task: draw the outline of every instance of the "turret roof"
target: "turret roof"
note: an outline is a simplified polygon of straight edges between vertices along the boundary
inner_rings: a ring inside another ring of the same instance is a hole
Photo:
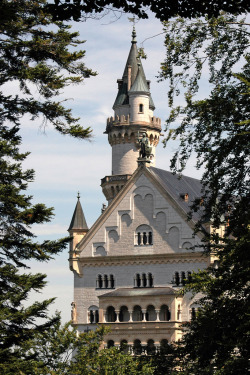
[[[142,66],[137,47],[136,40],[136,35],[135,30],[133,27],[131,47],[125,67],[123,75],[121,80],[118,80],[119,85],[118,92],[116,99],[113,106],[113,110],[117,105],[125,105],[129,103],[128,92],[128,66],[132,67],[131,68],[131,87],[132,87],[136,79],[138,72],[138,64],[140,64],[141,76],[148,86],[145,74]],[[150,108],[155,109],[153,101],[150,94]],[[147,90],[149,93],[149,88]]]
[[[134,92],[142,92],[149,93],[149,88],[144,74],[142,72],[141,67],[138,63],[138,72],[135,80],[133,84],[132,85],[131,90],[130,88],[129,93]]]
[[[78,193],[78,198],[77,202],[72,218],[68,231],[76,229],[88,230],[88,228],[83,211],[80,201],[80,197]]]

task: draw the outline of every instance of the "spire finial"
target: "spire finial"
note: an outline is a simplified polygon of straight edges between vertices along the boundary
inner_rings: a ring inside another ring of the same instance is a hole
[[[132,43],[136,43],[136,34],[135,27],[133,24],[132,38]]]
[[[133,22],[133,26],[132,37],[132,43],[136,43],[136,38],[135,23],[135,17],[131,17],[133,18],[129,18],[127,19],[131,22]]]
[[[79,201],[80,198],[80,192],[78,190],[77,197]]]

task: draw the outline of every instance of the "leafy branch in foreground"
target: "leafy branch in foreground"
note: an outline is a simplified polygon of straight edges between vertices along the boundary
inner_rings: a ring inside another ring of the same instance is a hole
[[[45,10],[46,0],[19,0],[15,1],[3,0],[0,5],[0,97],[0,122],[9,121],[18,125],[21,118],[28,113],[33,121],[41,116],[45,125],[48,122],[52,123],[59,132],[80,138],[90,138],[92,129],[82,127],[79,123],[79,119],[72,116],[71,111],[63,106],[62,102],[53,100],[68,84],[79,84],[86,78],[97,74],[91,70],[87,68],[83,62],[85,51],[81,50],[76,50],[72,52],[72,48],[76,49],[84,41],[78,40],[78,32],[70,32],[70,26],[63,23],[53,21],[51,14]],[[15,94],[5,95],[5,84],[12,82]]]
[[[249,31],[244,24],[244,20],[238,20],[235,16],[224,15],[217,18],[197,20],[191,22],[179,19],[172,23],[165,23],[166,36],[165,41],[167,55],[162,67],[161,79],[170,79],[169,101],[172,109],[166,124],[169,132],[165,140],[165,144],[171,139],[179,140],[179,147],[172,160],[173,172],[182,172],[192,152],[197,154],[197,168],[204,167],[202,179],[203,188],[202,195],[193,205],[192,210],[203,210],[202,219],[197,223],[196,230],[204,233],[204,252],[219,263],[219,268],[211,268],[192,275],[192,282],[184,289],[195,293],[202,292],[203,296],[199,301],[201,308],[195,319],[185,325],[183,340],[180,347],[180,356],[183,374],[244,374],[248,372],[249,342],[249,280],[250,261],[249,257],[250,225],[249,192],[250,144],[250,134],[249,130],[250,108],[249,86],[250,80],[249,57]],[[183,94],[186,105],[174,107],[175,96]],[[205,86],[208,96],[202,100],[196,100],[196,93]],[[175,125],[170,129],[171,124]]]

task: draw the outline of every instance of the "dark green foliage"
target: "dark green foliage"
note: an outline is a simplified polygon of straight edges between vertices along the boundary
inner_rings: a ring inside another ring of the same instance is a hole
[[[219,261],[218,269],[211,268],[193,275],[192,281],[185,289],[194,293],[202,292],[203,296],[200,301],[201,308],[196,318],[185,326],[186,332],[179,353],[183,366],[183,374],[244,374],[248,373],[249,343],[249,281],[250,261],[249,257],[250,227],[249,191],[250,141],[249,123],[250,115],[250,98],[249,94],[250,76],[248,48],[249,48],[249,32],[243,21],[233,16],[224,15],[217,18],[188,22],[181,19],[165,24],[166,32],[165,42],[167,51],[166,59],[162,65],[161,79],[170,78],[169,102],[173,109],[167,122],[169,132],[165,142],[172,138],[178,140],[180,145],[172,160],[172,167],[175,172],[182,172],[192,152],[197,153],[197,168],[204,167],[202,196],[193,205],[193,210],[203,210],[203,219],[197,223],[196,229],[204,234],[204,250],[206,254]],[[202,81],[205,67],[209,75],[209,90],[207,98],[197,101],[196,96]],[[175,96],[184,93],[186,104],[182,107],[174,107]],[[241,62],[242,70],[238,74],[239,68]]]
[[[22,140],[18,133],[21,120],[24,115],[30,115],[31,119],[46,123],[51,122],[59,132],[81,138],[88,138],[91,134],[90,128],[83,128],[66,107],[53,99],[64,87],[71,83],[80,83],[83,79],[95,74],[83,65],[84,51],[70,52],[71,47],[80,44],[77,33],[69,33],[69,27],[61,23],[53,23],[51,15],[44,11],[45,0],[21,0],[13,1],[3,0],[0,4],[0,33],[1,37],[0,56],[0,203],[0,373],[5,375],[14,374],[41,374],[33,369],[41,366],[39,350],[34,351],[34,342],[38,336],[47,334],[48,330],[56,327],[59,317],[49,318],[47,310],[53,299],[29,304],[30,292],[40,292],[46,283],[46,275],[29,273],[27,264],[29,260],[48,261],[67,247],[70,238],[53,241],[38,242],[32,232],[32,225],[45,223],[51,220],[54,211],[42,204],[32,205],[32,197],[26,194],[28,183],[34,180],[34,170],[22,170],[22,163],[29,154],[18,151]],[[5,84],[12,81],[16,90],[13,95],[6,95]]]
[[[184,1],[176,0],[146,0],[142,1],[134,0],[133,1],[121,0],[109,1],[111,0],[71,0],[54,0],[54,4],[48,4],[50,10],[54,15],[56,19],[64,20],[72,18],[76,20],[83,18],[90,13],[97,14],[101,12],[113,9],[125,12],[129,12],[141,18],[148,18],[147,11],[149,10],[154,13],[156,17],[163,21],[165,21],[172,17],[177,16],[188,18],[195,17],[199,17],[207,15],[210,17],[219,15],[220,11],[225,11],[229,13],[236,14],[244,13],[250,9],[249,1],[245,0],[240,0],[236,1],[232,0],[222,1],[214,1],[206,0],[200,1],[188,0]]]
[[[83,79],[97,74],[85,67],[82,60],[86,53],[82,50],[71,52],[71,47],[84,43],[78,39],[78,32],[70,33],[70,26],[66,25],[61,22],[53,22],[50,14],[46,12],[44,8],[46,0],[19,0],[15,1],[3,0],[0,3],[0,36],[1,40],[0,57],[0,122],[9,121],[18,124],[24,114],[29,114],[32,120],[38,119],[44,125],[51,122],[59,132],[81,138],[88,138],[91,134],[90,127],[84,128],[78,123],[78,119],[73,117],[70,110],[64,107],[61,102],[55,101],[54,97],[60,93],[64,87],[70,84],[79,84]],[[5,95],[3,85],[11,81],[16,82],[16,93],[12,95]],[[34,95],[35,91],[39,95]]]
[[[34,173],[32,170],[22,171],[22,162],[28,154],[21,154],[18,149],[21,142],[17,126],[8,128],[0,124],[0,132],[1,136],[0,143],[0,216],[0,302],[0,374],[14,374],[29,373],[28,369],[31,364],[36,361],[36,356],[28,351],[32,345],[32,341],[37,334],[43,332],[53,325],[58,318],[47,319],[47,309],[54,299],[38,302],[28,305],[27,301],[31,291],[40,291],[46,284],[45,279],[46,275],[40,274],[23,273],[22,270],[30,259],[35,259],[39,261],[47,261],[64,249],[68,243],[68,238],[57,241],[45,241],[41,243],[36,242],[30,226],[35,223],[41,223],[49,221],[52,216],[52,210],[41,204],[32,205],[31,196],[25,195],[28,183],[33,180]]]

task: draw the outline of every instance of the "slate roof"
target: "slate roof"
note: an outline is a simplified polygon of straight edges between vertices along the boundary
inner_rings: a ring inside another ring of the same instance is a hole
[[[140,65],[138,68],[138,72],[135,80],[133,84],[132,85],[131,90],[130,88],[129,93],[132,92],[144,92],[149,93],[149,89],[148,85],[146,81],[145,75],[142,74],[142,71]]]
[[[104,295],[99,296],[99,298],[112,297],[133,297],[150,296],[171,295],[175,295],[176,293],[174,289],[170,287],[155,287],[153,288],[119,288],[111,292],[103,294]]]
[[[74,211],[70,225],[68,229],[68,230],[79,229],[88,230],[88,228],[83,211],[80,201],[79,197]]]
[[[136,36],[135,31],[133,29],[131,47],[125,67],[123,75],[119,85],[118,93],[113,106],[113,110],[118,105],[125,105],[129,103],[128,92],[128,66],[131,66],[131,88],[137,76],[138,70],[138,64],[140,64],[141,76],[142,76],[144,81],[147,82],[146,78],[140,58],[138,58],[138,51],[135,36]],[[150,108],[155,109],[154,103],[150,94]]]
[[[159,181],[162,186],[168,193],[185,212],[189,213],[191,206],[195,199],[201,197],[202,184],[201,184],[200,180],[190,177],[183,175],[181,177],[177,174],[174,175],[173,173],[165,170],[153,167],[147,168],[153,176]],[[201,211],[193,212],[192,219],[196,221],[200,219],[201,215]],[[183,197],[186,194],[188,194],[188,201],[186,202]]]

